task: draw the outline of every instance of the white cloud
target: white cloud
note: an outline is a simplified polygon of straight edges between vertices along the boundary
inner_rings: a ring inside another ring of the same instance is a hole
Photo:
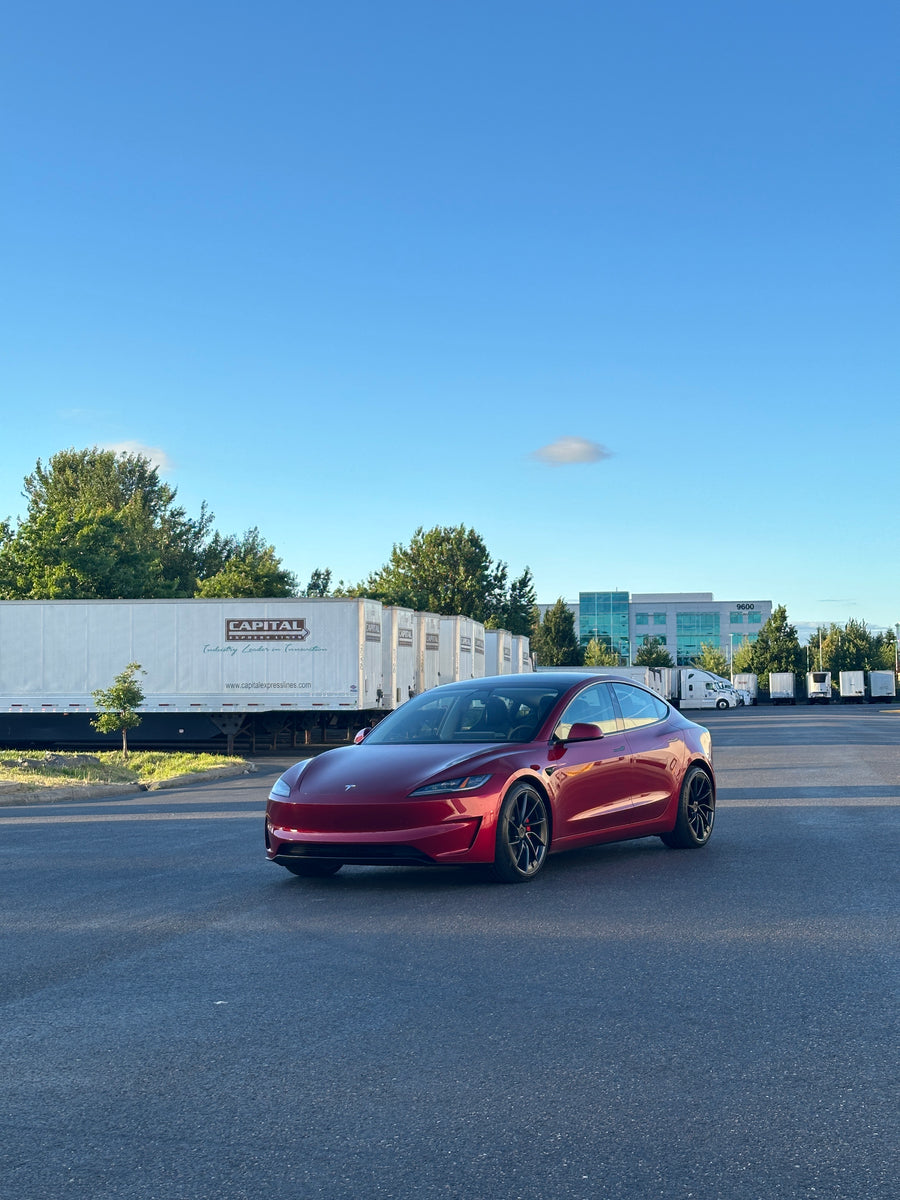
[[[103,448],[118,453],[139,454],[149,459],[152,465],[164,473],[169,473],[174,470],[174,463],[163,449],[147,446],[134,440],[115,443],[106,443]]]
[[[599,462],[612,456],[612,452],[601,444],[579,437],[567,436],[539,449],[533,453],[533,457],[547,464],[556,466],[577,463],[586,463]]]

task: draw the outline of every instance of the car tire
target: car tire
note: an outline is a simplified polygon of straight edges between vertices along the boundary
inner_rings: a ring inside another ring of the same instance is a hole
[[[321,878],[333,876],[340,870],[343,864],[335,861],[310,859],[300,859],[290,863],[280,863],[292,874],[300,877],[315,878]]]
[[[711,835],[715,816],[715,789],[710,777],[701,767],[693,766],[688,770],[682,785],[675,826],[671,832],[659,835],[667,846],[674,848],[699,848],[706,845]]]
[[[496,881],[504,883],[520,883],[529,881],[537,875],[545,863],[550,843],[550,820],[547,800],[538,789],[528,783],[521,783],[512,787],[502,802],[498,818],[494,862],[490,871]]]
[[[721,699],[716,702],[716,709],[725,709],[729,708],[729,703],[726,699]]]

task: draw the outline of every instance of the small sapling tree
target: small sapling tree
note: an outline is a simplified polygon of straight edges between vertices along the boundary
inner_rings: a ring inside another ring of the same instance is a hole
[[[102,733],[113,733],[121,730],[123,759],[127,762],[127,731],[139,725],[142,718],[136,710],[144,703],[145,696],[136,678],[138,674],[146,674],[140,664],[132,662],[116,676],[110,689],[99,689],[92,692],[93,700],[101,711],[96,719],[91,721],[92,725]]]
[[[584,665],[588,667],[603,667],[620,666],[620,656],[611,646],[595,637],[587,643],[584,654]]]

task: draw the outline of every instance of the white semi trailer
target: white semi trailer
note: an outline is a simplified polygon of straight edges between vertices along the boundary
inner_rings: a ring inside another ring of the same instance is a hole
[[[734,688],[749,695],[751,704],[755,704],[760,693],[760,679],[753,671],[740,671],[733,679]]]
[[[831,680],[831,671],[814,670],[807,673],[807,700],[809,704],[822,703],[828,704],[831,700],[832,687]]]
[[[417,661],[415,635],[415,612],[411,609],[394,606],[384,606],[382,612],[382,638],[383,656],[382,687],[387,706],[391,708],[397,707],[416,694]]]
[[[842,703],[862,703],[865,699],[865,679],[863,670],[849,670],[839,672],[839,690]]]
[[[896,684],[894,672],[890,670],[874,670],[869,672],[869,697],[871,702],[886,700],[893,701],[896,694]]]
[[[484,675],[484,629],[468,618],[452,618],[461,637],[467,636],[467,658],[453,660],[460,674],[440,673],[445,619],[363,598],[301,598],[270,600],[203,600],[0,601],[0,745],[105,743],[111,739],[94,731],[89,720],[98,712],[92,692],[107,688],[128,664],[137,662],[145,673],[138,678],[145,695],[141,724],[130,736],[135,743],[224,743],[224,747],[270,745],[347,740],[355,730],[407,700],[410,694],[442,682]]]
[[[796,676],[791,672],[774,672],[769,674],[769,694],[772,704],[780,704],[785,703],[793,705],[796,703]]]

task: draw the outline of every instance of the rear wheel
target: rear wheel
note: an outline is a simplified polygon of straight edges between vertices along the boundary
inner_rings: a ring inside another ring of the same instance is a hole
[[[503,883],[517,883],[529,881],[541,870],[547,857],[550,841],[550,825],[547,801],[537,789],[528,784],[520,784],[513,787],[502,803],[498,820],[495,855],[492,871],[494,878]]]
[[[712,832],[715,814],[715,795],[712,780],[702,768],[693,765],[688,771],[683,782],[679,802],[676,823],[673,831],[659,835],[667,846],[677,848],[699,848],[706,844]]]
[[[304,877],[328,877],[337,873],[341,868],[343,864],[339,862],[311,859],[307,860],[299,859],[293,862],[281,864],[293,875]]]

